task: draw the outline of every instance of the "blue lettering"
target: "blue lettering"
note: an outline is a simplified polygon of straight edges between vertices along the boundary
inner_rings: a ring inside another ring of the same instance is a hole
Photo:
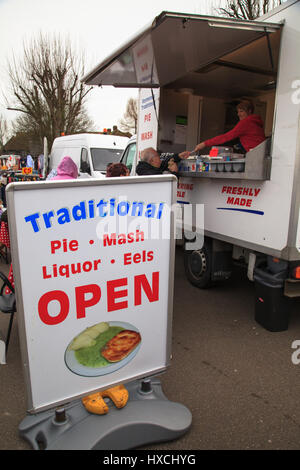
[[[50,228],[52,227],[51,220],[50,220],[53,216],[54,218],[54,212],[52,211],[47,212],[49,213],[45,213],[44,212],[43,217],[45,224],[46,228]]]
[[[157,219],[160,219],[161,218],[163,209],[164,203],[160,203],[159,206],[157,215]]]
[[[99,215],[100,217],[104,217],[108,214],[105,212],[104,214],[103,210],[105,206],[106,207],[107,206],[107,202],[102,199],[102,201],[101,199],[97,205],[98,209],[99,207]]]
[[[60,225],[63,225],[72,221],[72,220],[77,221],[84,220],[88,218],[92,219],[98,216],[103,218],[109,216],[113,217],[115,214],[121,216],[131,215],[132,217],[137,216],[143,216],[149,218],[161,219],[165,203],[164,202],[156,203],[148,203],[145,208],[145,203],[136,201],[132,202],[122,201],[116,204],[116,198],[111,198],[108,202],[101,198],[96,206],[94,199],[87,201],[82,201],[71,208],[64,207],[59,209],[56,211],[52,210],[41,214],[37,212],[24,217],[25,223],[30,222],[34,232],[38,232],[41,230],[40,223],[38,219],[42,218],[45,228],[51,228],[54,222]],[[97,211],[96,207],[98,208],[98,215]]]
[[[72,210],[72,213],[74,220],[79,220],[86,219],[86,212],[85,201],[83,201],[79,203],[79,205],[74,206]]]
[[[151,203],[146,206],[145,217],[151,218],[154,217],[155,213],[155,204],[151,204]]]
[[[35,213],[31,215],[25,217],[25,221],[27,222],[31,222],[34,232],[38,232],[40,229],[40,228],[36,220],[37,219],[40,217],[39,213]]]
[[[88,200],[89,208],[89,216],[90,218],[94,218],[95,217],[94,208],[94,200],[90,200],[89,202]]]
[[[117,211],[120,216],[124,216],[128,214],[129,210],[129,203],[126,201],[122,201],[118,204],[117,209]],[[124,209],[124,210],[122,209],[123,207]]]
[[[135,216],[137,208],[138,208],[138,216],[141,216],[143,211],[143,207],[144,203],[142,202],[136,202],[136,201],[132,203],[132,207],[131,216]]]
[[[61,224],[69,223],[71,221],[69,211],[67,208],[62,208],[57,211],[58,219],[58,223]]]
[[[114,216],[115,206],[115,200],[116,199],[112,198],[110,200],[110,216]]]

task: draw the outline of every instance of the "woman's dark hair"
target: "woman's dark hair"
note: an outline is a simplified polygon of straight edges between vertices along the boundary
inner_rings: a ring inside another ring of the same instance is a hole
[[[106,176],[109,177],[127,176],[128,172],[128,168],[122,163],[111,163],[113,164],[109,164],[106,170]]]

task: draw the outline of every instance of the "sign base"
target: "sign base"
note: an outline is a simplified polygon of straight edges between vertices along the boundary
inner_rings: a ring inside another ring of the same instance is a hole
[[[163,393],[159,379],[155,378],[132,382],[126,385],[129,395],[128,403],[124,408],[118,409],[112,404],[108,402],[109,412],[105,415],[90,414],[85,408],[80,399],[64,406],[65,414],[65,419],[56,419],[53,410],[50,410],[26,417],[19,426],[20,435],[32,445],[33,449],[41,450],[117,450],[132,449],[147,444],[173,440],[178,438],[187,432],[191,425],[192,419],[191,413],[185,406],[168,400]]]

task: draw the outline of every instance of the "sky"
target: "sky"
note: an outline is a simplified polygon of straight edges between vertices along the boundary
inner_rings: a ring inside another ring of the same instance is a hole
[[[0,114],[10,121],[16,118],[19,113],[7,110],[7,105],[3,95],[9,95],[9,86],[7,68],[7,63],[12,57],[12,53],[16,57],[22,57],[23,45],[41,32],[59,34],[63,37],[69,37],[74,47],[84,52],[86,60],[86,74],[136,34],[151,23],[157,15],[164,11],[206,14],[212,14],[211,8],[212,0],[148,0],[83,0],[0,0]],[[94,122],[97,130],[101,131],[105,128],[111,128],[119,122],[125,112],[127,102],[130,97],[136,98],[139,92],[134,89],[123,89],[111,87],[96,87],[88,94],[87,109],[89,116]],[[13,106],[9,101],[8,105]]]

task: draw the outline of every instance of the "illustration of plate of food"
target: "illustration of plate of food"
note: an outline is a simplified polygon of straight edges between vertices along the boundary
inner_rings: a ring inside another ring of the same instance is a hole
[[[86,376],[100,376],[114,372],[129,363],[135,356],[140,348],[141,340],[141,336],[138,330],[132,325],[128,323],[115,321],[101,322],[87,328],[76,336],[69,344],[65,352],[65,362],[68,368],[77,375]]]

